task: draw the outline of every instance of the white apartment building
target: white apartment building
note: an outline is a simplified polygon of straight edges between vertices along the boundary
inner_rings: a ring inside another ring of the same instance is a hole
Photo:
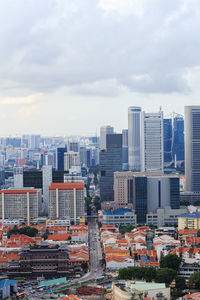
[[[64,218],[68,218],[76,224],[80,221],[80,218],[84,218],[85,216],[84,203],[84,183],[81,182],[77,183],[72,183],[66,182],[68,183],[52,183],[49,188],[49,218],[52,219]]]
[[[29,226],[30,224],[31,219],[38,218],[38,212],[40,211],[41,207],[41,191],[40,189],[28,188],[25,188],[21,189],[16,189],[0,190],[0,216],[2,220],[9,219],[21,219],[25,221]]]
[[[70,152],[65,152],[64,155],[64,169],[65,171],[69,171],[72,167],[76,166],[80,166],[80,156],[78,152],[68,151]]]
[[[163,130],[163,112],[159,111],[158,113],[148,113],[142,112],[141,131],[141,172],[163,172],[164,164],[164,153]]]

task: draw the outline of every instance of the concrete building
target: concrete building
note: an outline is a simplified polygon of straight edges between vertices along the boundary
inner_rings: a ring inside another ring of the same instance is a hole
[[[14,188],[23,188],[23,167],[15,167],[13,168],[14,182]]]
[[[134,298],[135,299],[141,299],[141,297],[147,299],[157,299],[157,295],[161,293],[162,293],[164,300],[164,298],[168,300],[170,299],[170,288],[166,288],[166,287],[165,283],[151,283],[143,282],[131,281],[119,280],[121,281],[113,282],[112,285],[112,299],[115,300],[130,300]]]
[[[48,215],[48,211],[49,195],[49,191],[48,189],[50,185],[52,182],[52,166],[50,165],[46,165],[42,167],[42,175],[43,193],[43,205],[42,210],[45,215]]]
[[[178,224],[178,217],[182,214],[186,213],[187,212],[187,208],[172,209],[168,207],[164,208],[159,208],[157,209],[153,212],[149,212],[146,216],[146,224],[149,225],[153,225],[158,227],[167,226],[175,226],[175,228]]]
[[[200,192],[200,106],[185,106],[184,108],[185,122],[185,165],[186,185],[186,191],[196,192]]]
[[[168,208],[173,209],[179,209],[180,207],[179,177],[173,176],[162,176],[162,173],[145,173],[135,172],[128,171],[130,172],[114,172],[114,200],[115,204],[119,207],[126,207],[131,203],[134,209],[137,216],[137,221],[139,224],[146,223],[146,215],[150,213],[157,213],[157,208],[164,209]]]
[[[102,126],[100,129],[100,150],[105,150],[106,148],[106,138],[107,134],[114,134],[114,128],[112,126],[106,125],[108,126]]]
[[[164,166],[164,152],[163,129],[163,112],[161,111],[157,113],[148,113],[142,112],[141,133],[141,172],[163,172]]]
[[[135,214],[133,210],[129,209],[121,208],[122,209],[117,209],[112,211],[106,210],[104,210],[101,222],[102,222],[103,227],[105,225],[113,225],[117,226],[124,225],[133,224],[131,225],[136,226],[137,224],[137,219]]]
[[[128,108],[128,150],[129,160],[128,158],[129,166],[129,170],[140,171],[141,169],[141,119],[141,109],[142,108],[133,106]]]
[[[128,169],[128,129],[123,129],[122,132],[122,161],[123,165],[122,167],[123,171],[127,171]]]
[[[79,223],[80,219],[80,218],[84,218],[85,214],[84,207],[84,183],[81,182],[77,183],[72,183],[66,182],[68,183],[52,183],[49,188],[49,218],[53,219],[62,218],[68,218],[75,223]]]
[[[72,167],[76,166],[80,166],[80,157],[79,152],[76,152],[70,151],[65,153],[64,154],[64,169],[65,171],[69,171]]]
[[[184,228],[193,229],[200,229],[200,213],[198,212],[191,212],[193,213],[188,213],[182,214],[178,216],[178,229],[186,229]]]
[[[41,209],[41,190],[33,189],[34,188],[27,189],[23,188],[25,189],[16,189],[0,190],[0,215],[2,220],[7,219],[21,219],[25,221],[29,226],[30,224],[31,219],[36,218],[38,217],[38,213]]]
[[[114,192],[113,188],[114,184],[114,172],[117,171],[122,171],[122,134],[107,134],[106,139],[106,150],[101,150],[100,155],[100,195],[101,201],[113,201],[114,199]]]
[[[70,142],[69,145],[69,151],[78,152],[80,151],[80,147],[79,142]]]

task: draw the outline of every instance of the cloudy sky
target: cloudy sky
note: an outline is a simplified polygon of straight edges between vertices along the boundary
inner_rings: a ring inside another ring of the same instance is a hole
[[[161,105],[166,115],[174,111],[182,114],[184,105],[200,104],[200,0],[194,0],[41,0],[0,0],[0,135],[13,135],[25,133],[40,133],[44,135],[91,135],[99,131],[99,126],[108,124],[113,125],[117,131],[127,127],[127,107],[133,105],[142,106],[145,111],[154,112],[158,111]]]

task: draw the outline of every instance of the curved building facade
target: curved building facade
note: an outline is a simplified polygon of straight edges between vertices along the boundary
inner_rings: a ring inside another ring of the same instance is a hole
[[[128,108],[128,156],[129,154],[128,160],[129,166],[129,170],[140,171],[141,169],[141,143],[140,139],[141,133],[141,108],[139,107],[132,106]]]

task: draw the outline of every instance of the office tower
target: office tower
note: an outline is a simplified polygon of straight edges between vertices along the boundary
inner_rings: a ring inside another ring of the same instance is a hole
[[[69,171],[73,166],[80,166],[80,157],[78,152],[68,151],[70,152],[65,152],[64,155],[64,169],[65,171]]]
[[[23,167],[15,167],[13,168],[14,180],[14,188],[23,188]]]
[[[38,213],[41,207],[41,190],[31,189],[32,188],[28,189],[16,189],[0,190],[0,216],[2,220],[7,219],[20,219],[26,221],[27,221],[28,225],[30,225],[30,223],[31,219],[36,218],[38,217]]]
[[[48,166],[52,166],[53,168],[54,164],[54,153],[45,153],[44,156],[44,165]]]
[[[196,192],[200,192],[200,106],[185,106],[184,108],[185,124],[185,165],[186,185],[186,191]]]
[[[164,165],[163,140],[163,112],[161,111],[157,113],[148,113],[142,112],[141,133],[141,168],[142,172],[163,172]]]
[[[1,168],[0,166],[0,187],[2,187],[5,183],[5,172],[4,168]]]
[[[170,118],[168,118],[163,120],[163,127],[164,145],[164,163],[166,166],[170,164],[172,161],[172,119]]]
[[[49,216],[51,219],[55,219],[64,217],[70,219],[75,224],[80,222],[80,218],[84,218],[84,183],[80,182],[78,183],[52,183],[49,188]]]
[[[81,166],[87,166],[87,151],[86,147],[80,147],[80,153],[79,151],[80,155],[80,162]]]
[[[92,153],[91,149],[86,149],[87,161],[86,166],[89,168],[91,165],[91,151]]]
[[[79,143],[77,142],[70,142],[69,145],[69,151],[78,152],[79,152],[80,148]]]
[[[28,148],[35,149],[39,148],[40,146],[40,135],[29,135],[28,138]]]
[[[176,165],[176,162],[184,162],[184,124],[184,120],[182,116],[178,115],[176,115],[173,119],[173,139],[172,152],[173,160],[175,163]]]
[[[173,217],[177,215],[177,211],[180,207],[180,198],[179,181],[179,177],[173,176],[163,176],[162,173],[154,173],[152,176],[152,173],[135,173],[130,171],[128,172],[114,172],[114,197],[115,207],[128,207],[131,203],[133,207],[137,216],[137,221],[140,225],[146,223],[147,214],[152,213],[157,214],[157,209],[170,209],[170,212]],[[157,215],[154,216],[157,218]]]
[[[99,165],[99,149],[98,147],[94,147],[94,145],[91,149],[91,166],[94,166]]]
[[[122,164],[123,162],[122,168],[124,171],[128,170],[128,129],[124,129],[123,131],[122,129]]]
[[[117,171],[122,171],[122,134],[107,134],[106,139],[106,150],[101,150],[100,155],[100,195],[101,201],[113,201],[114,199],[114,193],[113,189],[114,181],[114,172]]]
[[[100,150],[105,150],[106,148],[106,138],[107,134],[113,134],[114,132],[114,128],[108,125],[106,126],[102,126],[100,129]]]
[[[141,109],[142,108],[133,106],[128,108],[128,156],[129,170],[140,171],[141,167],[141,143],[140,139],[141,131]]]
[[[48,189],[50,185],[52,182],[52,166],[50,165],[46,165],[42,167],[42,177],[43,195],[43,205],[42,210],[43,214],[48,215],[48,211],[49,195],[49,191]]]
[[[67,152],[67,148],[65,147],[58,147],[56,151],[56,166],[57,170],[64,170],[64,153]]]

